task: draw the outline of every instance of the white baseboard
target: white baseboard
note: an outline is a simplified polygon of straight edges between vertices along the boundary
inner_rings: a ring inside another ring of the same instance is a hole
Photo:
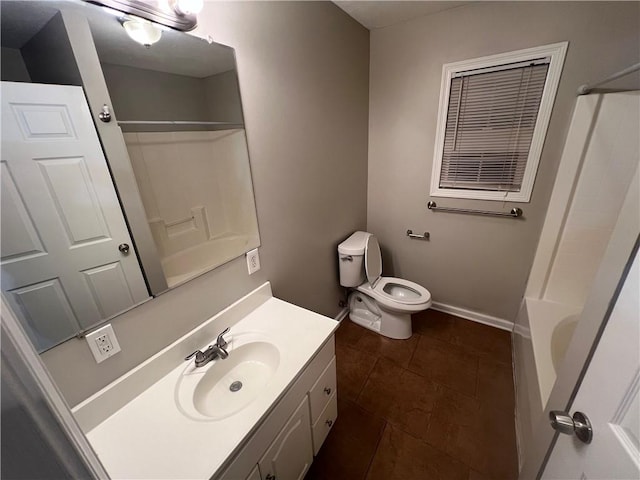
[[[494,327],[512,332],[514,327],[514,322],[489,315],[437,302],[433,302],[431,308],[435,310],[451,314],[466,319]]]
[[[344,318],[346,318],[349,312],[349,311],[348,307],[344,307],[334,318],[337,322],[341,322]]]

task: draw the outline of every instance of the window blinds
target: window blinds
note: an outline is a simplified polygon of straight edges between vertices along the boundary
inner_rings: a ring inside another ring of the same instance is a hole
[[[451,80],[440,180],[440,188],[503,191],[507,192],[520,191],[543,92],[549,64],[547,59],[524,65],[506,66],[479,71],[462,72]]]

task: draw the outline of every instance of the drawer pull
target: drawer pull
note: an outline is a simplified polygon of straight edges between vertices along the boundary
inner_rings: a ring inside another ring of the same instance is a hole
[[[332,391],[333,390],[329,387],[325,387],[324,390],[324,392],[327,394],[325,395],[330,395]]]
[[[328,427],[331,427],[333,425],[333,421],[332,420],[328,420],[325,422]]]
[[[275,475],[269,474],[267,474],[266,479],[267,480],[276,480],[276,479]]]

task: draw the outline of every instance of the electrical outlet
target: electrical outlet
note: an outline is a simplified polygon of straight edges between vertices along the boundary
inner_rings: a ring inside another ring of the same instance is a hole
[[[248,273],[252,274],[259,270],[260,270],[260,262],[258,250],[257,248],[247,252],[246,257],[247,261]]]
[[[110,323],[86,335],[86,338],[90,349],[97,363],[100,363],[108,358],[121,351],[120,347],[112,327]]]

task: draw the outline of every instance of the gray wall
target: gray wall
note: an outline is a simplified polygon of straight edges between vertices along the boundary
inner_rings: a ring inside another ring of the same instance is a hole
[[[1,64],[0,67],[1,77],[2,81],[25,82],[30,82],[31,80],[25,64],[19,49],[13,48],[1,47],[0,60]]]
[[[206,2],[197,33],[236,48],[262,246],[260,250],[262,271],[248,277],[244,258],[237,259],[115,319],[112,323],[123,351],[98,366],[92,357],[85,340],[73,339],[43,354],[43,359],[68,402],[74,405],[106,385],[266,280],[271,280],[275,296],[329,316],[336,316],[341,295],[337,277],[336,245],[354,230],[364,228],[366,220],[369,33],[333,4],[326,2]]]
[[[202,100],[205,94],[205,85],[202,79],[192,77],[111,64],[101,64],[115,112],[119,120],[166,120],[207,121],[207,107]]]
[[[640,3],[634,2],[497,2],[476,3],[371,32],[369,167],[367,229],[378,236],[384,252],[385,274],[399,276],[418,282],[430,290],[435,301],[514,321],[523,292],[543,222],[575,100],[575,91],[580,84],[605,77],[639,60]],[[524,210],[524,219],[517,220],[431,212],[427,210],[442,68],[445,63],[557,42],[566,40],[570,43],[531,202],[516,204],[496,202],[433,198],[439,205],[466,208],[505,210],[517,205]],[[404,234],[409,228],[419,232],[431,231],[430,242],[411,241]]]
[[[32,82],[39,83],[69,85],[82,85],[81,79],[61,15],[58,13],[36,34],[20,49]]]
[[[209,119],[215,121],[221,121],[239,124],[243,124],[242,108],[238,86],[238,79],[235,71],[231,70],[204,78],[205,90],[209,112]]]

